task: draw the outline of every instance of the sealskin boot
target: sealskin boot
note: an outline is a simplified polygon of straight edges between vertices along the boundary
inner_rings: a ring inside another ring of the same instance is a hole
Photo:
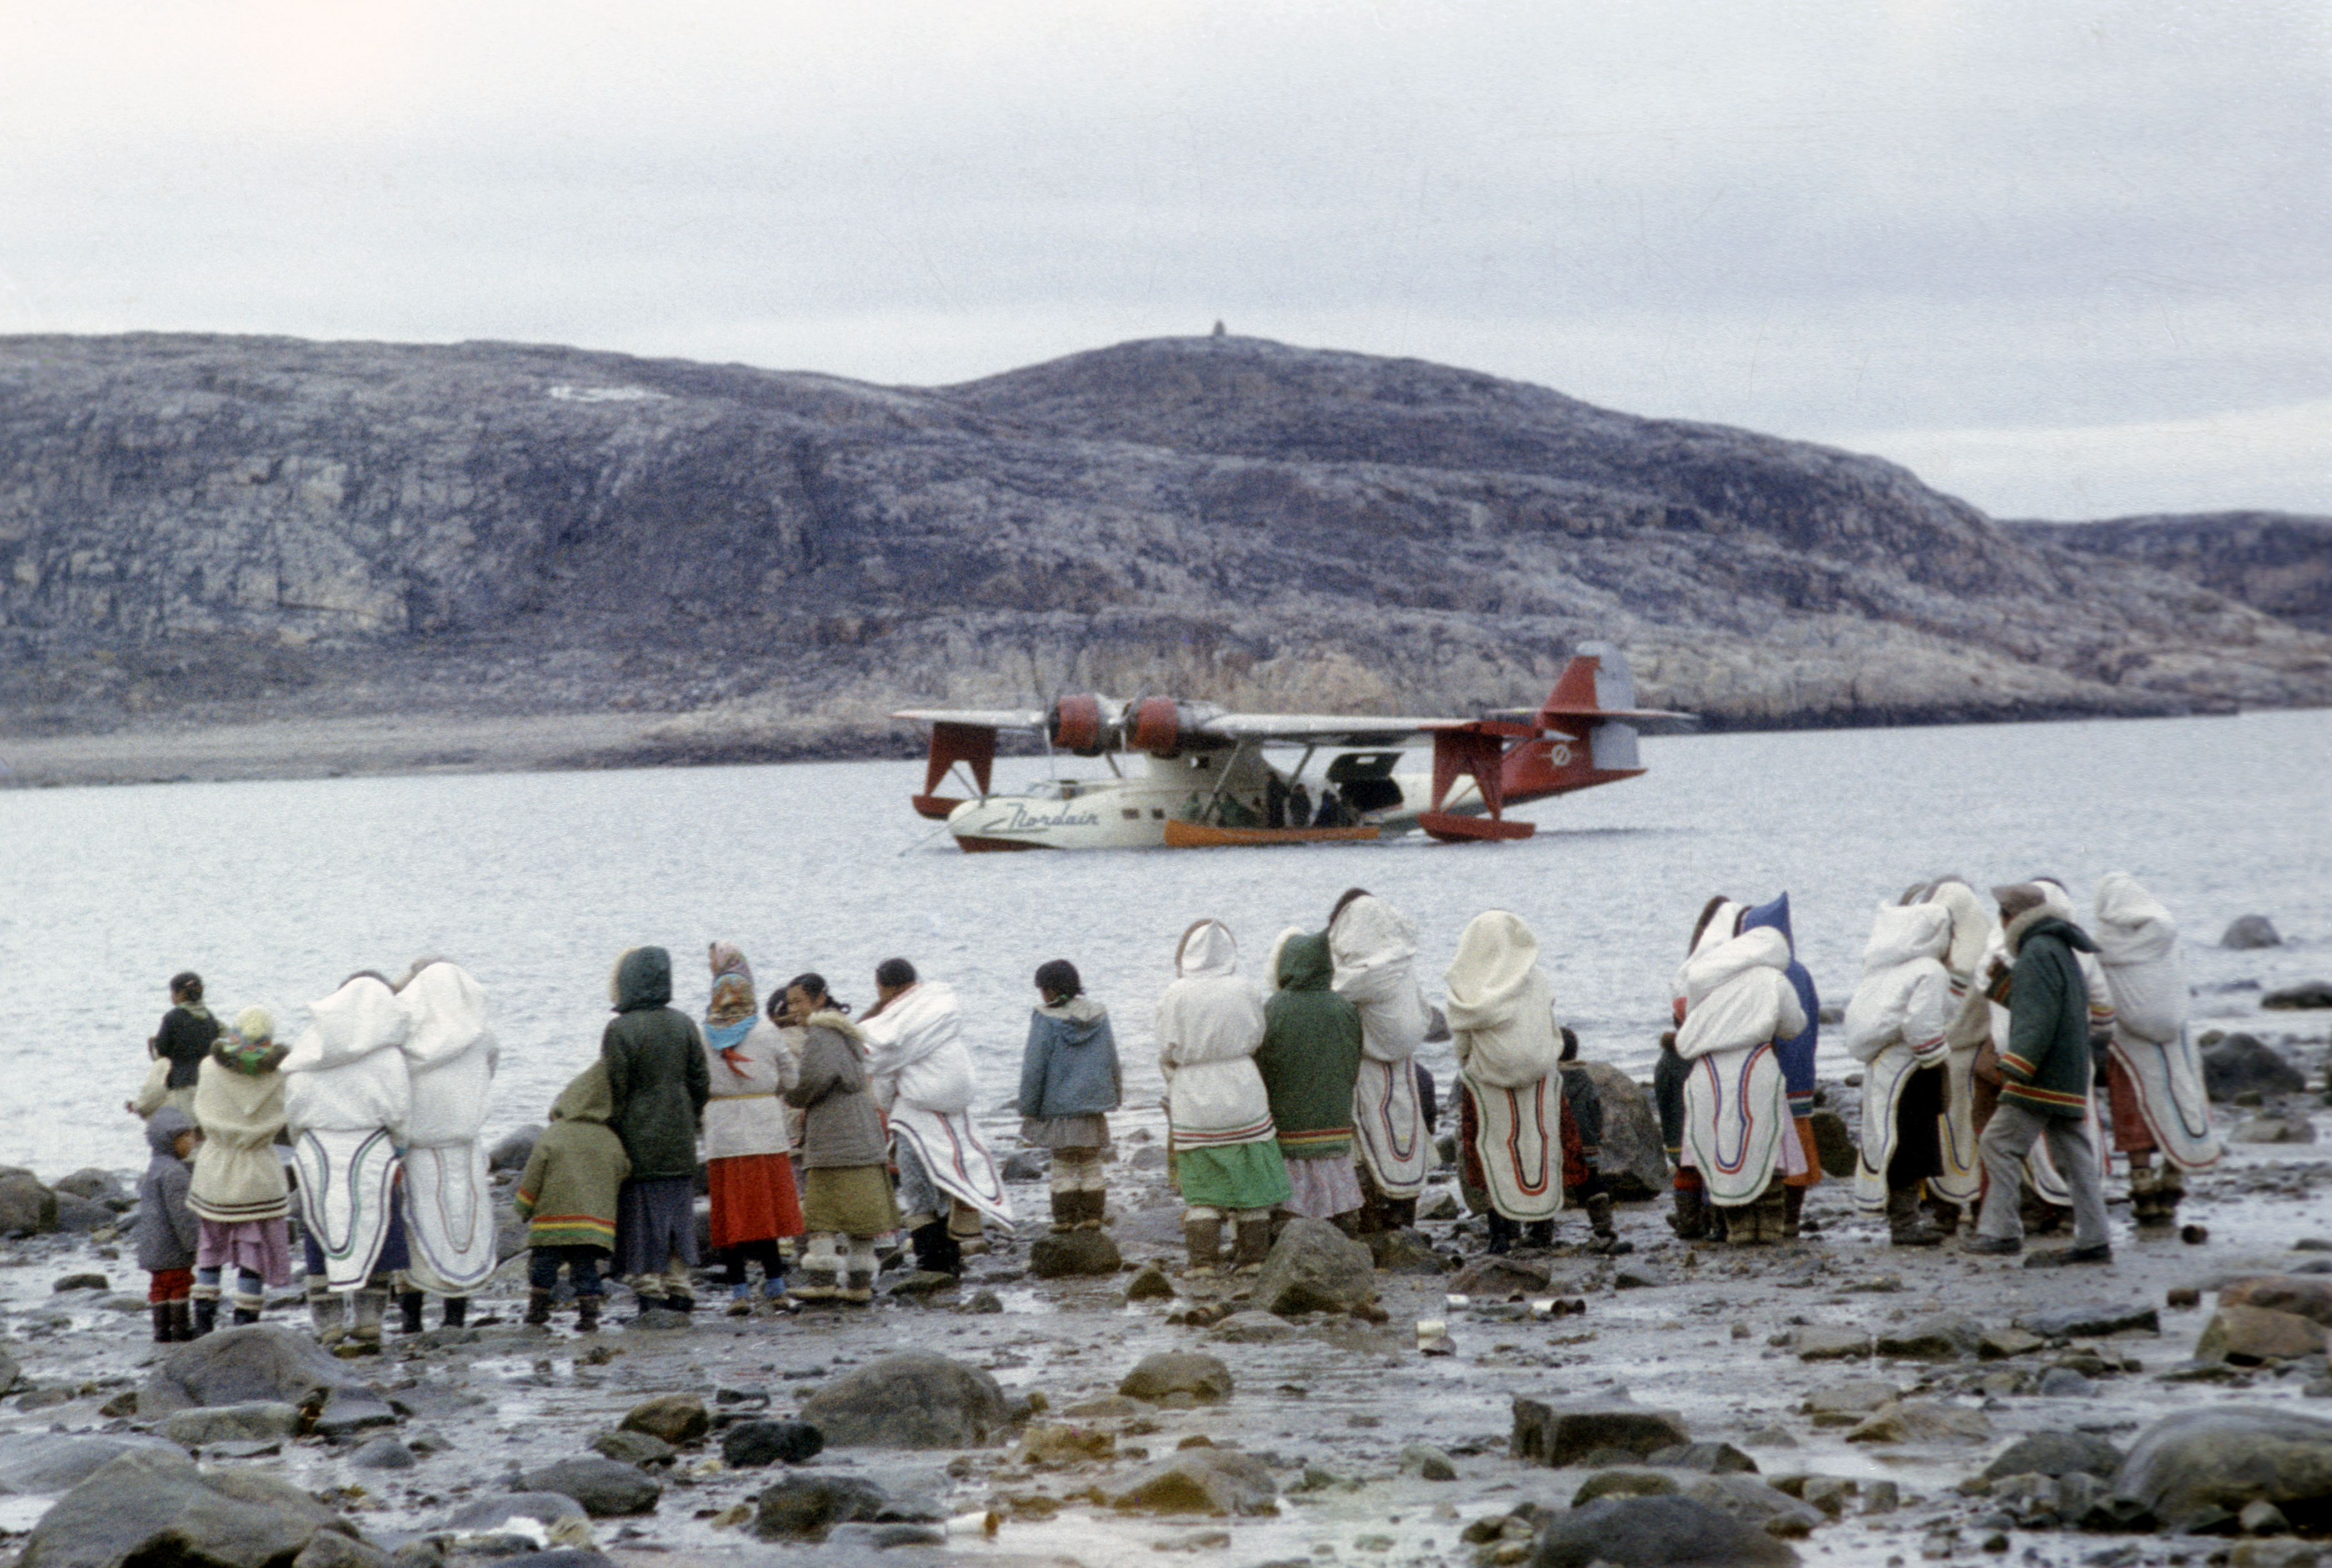
[[[170,1308],[170,1303],[151,1303],[152,1335],[154,1343],[171,1343],[174,1338]]]
[[[327,1349],[339,1343],[345,1334],[346,1301],[342,1296],[330,1289],[327,1276],[323,1275],[306,1276],[306,1299],[311,1314],[312,1330],[319,1343]]]
[[[361,1354],[378,1353],[382,1343],[384,1317],[388,1294],[386,1289],[368,1285],[352,1293],[352,1325],[342,1349]]]
[[[2155,1168],[2157,1172],[2155,1190],[2156,1223],[2163,1228],[2175,1226],[2177,1207],[2184,1195],[2183,1175],[2178,1168],[2165,1163]]]
[[[1223,1222],[1220,1219],[1194,1219],[1186,1217],[1182,1225],[1188,1259],[1188,1273],[1193,1276],[1210,1276],[1218,1273]]]
[[[1668,1221],[1677,1238],[1688,1241],[1706,1239],[1709,1233],[1709,1220],[1700,1189],[1672,1188],[1673,1211]]]
[[[442,1325],[450,1328],[466,1326],[466,1311],[469,1298],[463,1296],[448,1296],[444,1299],[442,1319]]]
[[[1806,1191],[1803,1187],[1785,1186],[1783,1191],[1784,1206],[1782,1230],[1782,1240],[1796,1240],[1801,1238],[1802,1212]]]
[[[1052,1234],[1065,1234],[1076,1229],[1083,1216],[1083,1192],[1073,1190],[1054,1190],[1050,1196],[1052,1219],[1049,1228]]]
[[[1486,1216],[1488,1237],[1486,1251],[1492,1256],[1501,1256],[1511,1253],[1520,1238],[1520,1227],[1517,1222],[1492,1209]]]
[[[820,1233],[808,1238],[794,1274],[793,1296],[805,1300],[832,1300],[839,1294],[842,1262],[837,1237],[831,1233]]]
[[[551,1319],[553,1291],[534,1286],[529,1290],[528,1308],[522,1321],[526,1325],[547,1326]],[[595,1316],[597,1298],[590,1298]]]
[[[215,1296],[198,1296],[192,1300],[191,1325],[191,1338],[202,1338],[215,1331],[219,1300]]]
[[[962,1253],[961,1246],[950,1233],[944,1221],[934,1220],[909,1233],[918,1269],[929,1272],[960,1276],[962,1270]]]
[[[577,1331],[581,1334],[596,1333],[599,1325],[599,1317],[602,1296],[595,1294],[577,1296]]]
[[[1237,1223],[1232,1263],[1235,1273],[1253,1273],[1259,1271],[1269,1253],[1272,1243],[1269,1218],[1241,1219]]]
[[[425,1296],[419,1291],[399,1292],[397,1298],[400,1316],[399,1332],[404,1334],[418,1334],[424,1331],[423,1315]]]
[[[1597,1192],[1584,1201],[1592,1237],[1589,1245],[1591,1251],[1606,1256],[1624,1256],[1634,1252],[1633,1244],[1618,1237],[1613,1219],[1612,1200],[1608,1193]]]
[[[1886,1208],[1890,1246],[1907,1248],[1931,1248],[1942,1245],[1944,1234],[1927,1224],[1919,1211],[1919,1186],[1914,1185],[1888,1189]]]
[[[171,1337],[174,1343],[190,1342],[196,1337],[192,1323],[192,1303],[185,1298],[178,1298],[167,1304],[170,1314]]]
[[[1958,1203],[1935,1196],[1931,1192],[1925,1201],[1931,1223],[1941,1236],[1947,1238],[1957,1234],[1963,1219],[1962,1207]]]
[[[1099,1230],[1104,1229],[1106,1218],[1106,1192],[1099,1189],[1086,1189],[1080,1191],[1080,1217],[1077,1222],[1079,1229]]]

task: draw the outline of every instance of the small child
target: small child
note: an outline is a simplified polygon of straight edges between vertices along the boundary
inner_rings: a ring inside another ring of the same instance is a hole
[[[798,976],[769,1002],[772,1022],[803,1029],[798,1079],[784,1095],[787,1101],[805,1112],[800,1151],[804,1172],[803,1210],[808,1238],[793,1294],[806,1299],[837,1299],[862,1305],[871,1302],[877,1265],[875,1241],[898,1228],[902,1220],[885,1168],[886,1146],[882,1116],[868,1092],[862,1032],[814,972]]]
[[[1038,968],[1034,980],[1042,1002],[1032,1016],[1024,1055],[1018,1108],[1023,1119],[1021,1135],[1025,1143],[1051,1150],[1052,1231],[1104,1228],[1107,1176],[1101,1157],[1110,1143],[1105,1115],[1121,1104],[1121,1069],[1106,1009],[1085,995],[1079,973],[1069,961],[1055,959]]]
[[[154,1111],[147,1124],[147,1138],[154,1155],[139,1183],[136,1241],[139,1266],[148,1271],[154,1343],[163,1343],[193,1340],[191,1295],[201,1227],[186,1204],[191,1179],[189,1164],[202,1136],[192,1117],[176,1106],[165,1104]]]
[[[232,1320],[237,1326],[258,1323],[266,1288],[291,1283],[287,1224],[291,1189],[272,1147],[284,1124],[284,1080],[279,1067],[289,1048],[273,1041],[272,1014],[257,1007],[247,1009],[215,1040],[198,1072],[194,1113],[203,1133],[189,1181],[188,1207],[201,1223],[192,1296],[192,1334],[198,1338],[215,1328],[227,1266],[237,1270]]]
[[[619,1192],[632,1168],[620,1139],[609,1126],[613,1106],[605,1064],[596,1061],[570,1082],[550,1111],[550,1124],[537,1141],[520,1181],[513,1206],[519,1218],[530,1220],[527,1324],[548,1325],[561,1266],[567,1267],[577,1299],[578,1333],[596,1332],[604,1289],[598,1266],[613,1250]]]

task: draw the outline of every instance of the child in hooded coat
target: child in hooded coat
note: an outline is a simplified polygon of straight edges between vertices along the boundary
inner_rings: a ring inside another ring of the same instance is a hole
[[[189,1162],[202,1136],[192,1117],[176,1106],[167,1104],[155,1111],[147,1123],[147,1137],[153,1156],[138,1189],[139,1207],[135,1236],[139,1266],[150,1273],[149,1294],[155,1343],[192,1340],[191,1296],[201,1226],[186,1204],[192,1176]]]
[[[1070,961],[1056,959],[1041,965],[1034,976],[1041,1004],[1033,1013],[1025,1047],[1018,1100],[1023,1143],[1052,1151],[1050,1187],[1053,1232],[1102,1229],[1105,1219],[1105,1172],[1101,1159],[1109,1143],[1106,1114],[1120,1106],[1122,1093],[1121,1067],[1109,1018],[1104,1006],[1085,994],[1079,973]]]
[[[594,1062],[569,1084],[550,1110],[550,1124],[536,1142],[519,1182],[513,1207],[519,1219],[530,1220],[528,1324],[548,1325],[560,1269],[566,1268],[577,1298],[578,1333],[596,1331],[604,1290],[598,1267],[614,1249],[620,1189],[632,1170],[620,1138],[609,1128],[613,1103],[604,1063]]]
[[[203,1133],[188,1186],[188,1208],[200,1222],[192,1291],[192,1334],[197,1338],[215,1327],[226,1267],[236,1269],[232,1320],[238,1325],[257,1323],[264,1302],[263,1288],[285,1286],[291,1280],[287,1219],[291,1189],[272,1147],[284,1124],[285,1084],[279,1068],[289,1048],[273,1041],[272,1014],[256,1007],[246,1009],[216,1038],[198,1071],[195,1114]]]
[[[658,1305],[684,1313],[694,1307],[690,1270],[698,1261],[694,1219],[697,1135],[711,1087],[702,1041],[694,1021],[667,1006],[672,995],[670,954],[664,948],[649,946],[625,952],[610,985],[616,1017],[603,1031],[601,1051],[612,1097],[610,1124],[621,1139],[633,1170],[619,1197],[615,1267],[632,1282],[643,1311]]]
[[[783,1097],[804,1114],[800,1150],[804,1171],[803,1216],[808,1236],[795,1294],[808,1299],[871,1303],[877,1267],[876,1239],[898,1228],[901,1217],[885,1168],[886,1146],[883,1119],[872,1098],[862,1034],[847,1015],[847,1005],[832,998],[821,976],[806,972],[792,980],[767,1004],[774,1023],[799,1031],[798,1078]]]

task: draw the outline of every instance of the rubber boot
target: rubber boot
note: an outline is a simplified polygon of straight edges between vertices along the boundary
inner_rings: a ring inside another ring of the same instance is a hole
[[[352,1323],[346,1344],[357,1353],[378,1353],[381,1347],[383,1336],[383,1322],[388,1297],[387,1289],[368,1284],[352,1294],[351,1308]]]
[[[342,1296],[330,1289],[326,1275],[306,1276],[306,1298],[311,1315],[312,1330],[320,1345],[329,1348],[339,1343],[346,1334],[346,1303]]]
[[[961,1249],[942,1221],[934,1220],[912,1231],[909,1237],[918,1268],[929,1272],[960,1276],[962,1268]]]
[[[1633,1244],[1618,1237],[1613,1218],[1612,1200],[1608,1193],[1597,1192],[1584,1200],[1592,1237],[1589,1250],[1606,1256],[1623,1256],[1634,1252]]]
[[[193,1329],[191,1302],[184,1297],[167,1303],[170,1315],[172,1341],[176,1343],[191,1342],[196,1336]]]
[[[154,1343],[173,1343],[172,1320],[169,1303],[151,1303],[152,1335]]]
[[[1709,1219],[1700,1188],[1672,1188],[1673,1211],[1668,1221],[1678,1239],[1692,1241],[1706,1239],[1709,1234]]]
[[[1947,1238],[1957,1234],[1963,1219],[1961,1204],[1935,1196],[1931,1191],[1926,1200],[1926,1206],[1931,1223],[1941,1236]]]
[[[443,1299],[442,1327],[455,1328],[466,1326],[466,1311],[469,1298],[464,1296],[449,1296]]]
[[[599,1295],[578,1296],[577,1302],[578,1315],[577,1329],[579,1334],[596,1333],[599,1325],[599,1316],[603,1297]]]
[[[1516,1222],[1493,1209],[1486,1215],[1488,1237],[1486,1251],[1490,1255],[1502,1256],[1511,1252],[1520,1238],[1520,1227]]]
[[[1232,1263],[1234,1272],[1251,1273],[1259,1271],[1269,1253],[1272,1242],[1270,1222],[1267,1217],[1249,1218],[1237,1220]]]
[[[1802,1212],[1806,1190],[1803,1187],[1785,1185],[1783,1191],[1784,1205],[1782,1227],[1782,1240],[1793,1241],[1801,1238]]]
[[[217,1296],[198,1296],[192,1299],[190,1337],[198,1339],[214,1332],[219,1302]]]
[[[1908,1248],[1930,1248],[1939,1246],[1944,1239],[1943,1233],[1928,1225],[1920,1214],[1918,1184],[1888,1189],[1886,1208],[1890,1246]]]
[[[399,1292],[397,1297],[400,1315],[399,1332],[404,1334],[418,1334],[424,1331],[423,1313],[424,1307],[424,1294],[418,1291]]]
[[[526,1325],[547,1326],[551,1319],[553,1291],[545,1288],[530,1287],[529,1292],[528,1307],[522,1321]],[[596,1298],[590,1298],[596,1309]]]
[[[1223,1222],[1219,1218],[1195,1219],[1185,1217],[1182,1225],[1188,1259],[1188,1273],[1193,1276],[1211,1276],[1219,1272],[1220,1248]]]
[[[1049,1229],[1052,1234],[1065,1234],[1076,1229],[1083,1215],[1083,1192],[1075,1190],[1056,1190],[1050,1195],[1052,1219]]]

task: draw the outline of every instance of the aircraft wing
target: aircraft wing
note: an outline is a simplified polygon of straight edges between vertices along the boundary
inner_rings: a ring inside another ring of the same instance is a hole
[[[891,718],[929,723],[949,723],[989,729],[1041,731],[1046,728],[1047,715],[1042,710],[939,710],[917,709],[893,712]]]
[[[1391,748],[1412,745],[1439,731],[1461,729],[1476,722],[1468,719],[1353,715],[1223,714],[1211,715],[1192,727],[1197,734],[1226,740],[1359,748]]]
[[[1538,709],[1494,710],[1485,716],[1495,721],[1532,724],[1550,720],[1574,719],[1589,722],[1614,721],[1629,723],[1646,735],[1688,733],[1698,731],[1702,722],[1699,714],[1686,712],[1659,710],[1548,707]]]

